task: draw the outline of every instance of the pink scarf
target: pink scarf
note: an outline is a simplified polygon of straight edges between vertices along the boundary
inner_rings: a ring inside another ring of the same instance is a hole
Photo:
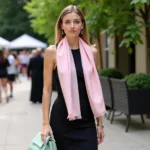
[[[77,78],[75,66],[72,54],[67,40],[65,36],[60,42],[58,45],[57,50],[57,62],[58,74],[60,82],[60,83],[64,97],[68,113],[68,119],[71,120],[80,119],[82,118],[81,114],[79,96]],[[90,104],[93,113],[95,117],[98,117],[104,115],[106,111],[101,87],[99,78],[95,65],[91,47],[87,44],[80,38],[79,41],[79,46],[81,57],[82,64],[85,81],[85,83]]]

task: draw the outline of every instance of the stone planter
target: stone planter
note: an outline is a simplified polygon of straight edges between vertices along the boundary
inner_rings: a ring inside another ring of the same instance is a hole
[[[129,89],[130,98],[131,96],[132,98],[130,99],[133,99],[135,103],[134,102],[135,108],[137,103],[141,101],[142,98],[143,102],[144,103],[140,103],[140,107],[139,110],[143,109],[142,110],[143,114],[147,114],[146,116],[149,118],[150,118],[150,89],[148,88],[144,88],[146,89]],[[138,109],[137,107],[136,109]],[[148,111],[148,114],[147,113]]]
[[[149,120],[150,118],[150,114],[147,114],[146,116]]]

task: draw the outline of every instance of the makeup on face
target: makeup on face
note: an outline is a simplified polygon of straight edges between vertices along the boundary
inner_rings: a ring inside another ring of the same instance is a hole
[[[62,24],[62,28],[66,34],[80,34],[82,27],[83,29],[83,24],[81,20],[81,17],[77,14],[73,12],[71,13],[70,13],[65,16],[64,16]]]

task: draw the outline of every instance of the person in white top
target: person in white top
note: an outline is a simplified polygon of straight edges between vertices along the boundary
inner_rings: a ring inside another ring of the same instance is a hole
[[[7,67],[8,75],[8,82],[10,86],[10,97],[13,97],[13,82],[15,81],[16,69],[16,62],[15,58],[11,53],[8,49],[8,51],[6,53],[8,61],[10,65],[11,66]]]
[[[26,50],[22,51],[22,54],[20,56],[20,58],[22,66],[22,71],[23,75],[27,75],[27,67],[29,63],[30,58],[27,51]]]

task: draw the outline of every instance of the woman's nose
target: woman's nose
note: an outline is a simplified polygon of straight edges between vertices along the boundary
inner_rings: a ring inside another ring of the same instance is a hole
[[[71,26],[71,28],[74,29],[74,23],[72,21]]]

